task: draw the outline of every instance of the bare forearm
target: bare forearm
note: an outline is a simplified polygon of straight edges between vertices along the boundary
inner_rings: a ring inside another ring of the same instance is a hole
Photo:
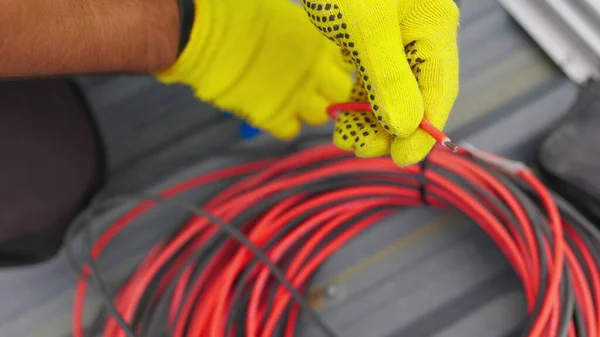
[[[179,14],[177,0],[129,0],[125,1],[103,0],[63,0],[43,1],[3,0],[0,6],[0,77],[11,77],[112,72],[151,72],[161,70],[169,66],[176,60],[180,31]]]

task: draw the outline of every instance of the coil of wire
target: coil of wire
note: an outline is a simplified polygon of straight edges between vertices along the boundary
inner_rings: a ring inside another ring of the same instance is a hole
[[[75,337],[83,337],[83,309],[89,280],[93,280],[98,291],[107,292],[95,263],[109,242],[134,220],[161,202],[190,211],[190,219],[155,245],[117,294],[105,294],[105,304],[110,314],[96,332],[106,336],[204,336],[208,337],[237,336],[294,336],[300,312],[304,312],[329,336],[336,336],[335,331],[310,308],[305,299],[312,275],[329,257],[364,230],[404,207],[429,207],[463,212],[484,230],[500,248],[522,282],[528,315],[523,324],[523,336],[599,336],[600,308],[600,232],[587,220],[559,196],[550,191],[525,167],[483,152],[462,150],[455,154],[437,146],[423,164],[398,169],[389,158],[358,159],[329,145],[321,145],[286,156],[252,162],[219,170],[183,181],[141,202],[111,225],[92,246],[86,263],[81,270],[74,303],[73,332]],[[232,177],[238,180],[218,193],[205,206],[190,205],[176,198],[181,193]]]

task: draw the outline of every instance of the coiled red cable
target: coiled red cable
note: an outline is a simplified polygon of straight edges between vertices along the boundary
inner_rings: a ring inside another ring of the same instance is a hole
[[[562,324],[559,317],[566,306],[561,297],[566,266],[588,336],[598,336],[600,317],[600,275],[593,248],[582,239],[581,232],[563,218],[552,195],[529,170],[505,162],[500,157],[462,150],[456,155],[437,146],[427,159],[429,170],[417,165],[399,169],[389,158],[356,159],[330,145],[311,148],[286,157],[259,161],[225,169],[184,181],[162,192],[163,196],[169,198],[218,180],[238,176],[243,178],[215,196],[204,208],[224,221],[232,221],[262,200],[302,187],[329,181],[350,173],[355,180],[354,185],[315,194],[301,190],[287,195],[240,228],[257,247],[266,247],[271,239],[283,233],[266,251],[272,261],[285,265],[285,275],[296,288],[306,290],[310,278],[321,264],[347,242],[391,213],[391,206],[421,206],[425,200],[429,207],[460,210],[480,226],[501,249],[522,282],[529,314],[536,314],[527,336],[556,336]],[[234,336],[236,325],[229,327],[228,318],[238,305],[233,294],[240,288],[247,288],[248,300],[243,320],[236,320],[235,324],[245,324],[246,336],[273,336],[279,323],[285,321],[284,336],[293,336],[300,311],[287,290],[273,280],[269,269],[261,263],[251,264],[254,257],[250,250],[233,240],[224,240],[199,271],[198,264],[186,264],[189,258],[219,234],[219,228],[205,218],[194,216],[174,238],[162,240],[137,267],[134,274],[114,299],[115,306],[126,321],[132,324],[154,280],[159,279],[161,284],[153,294],[154,301],[159,301],[169,284],[174,284],[174,294],[169,297],[168,328],[175,337],[194,336],[221,337],[227,334]],[[528,187],[538,201],[543,214],[545,234],[539,243],[535,239],[540,229],[532,220],[525,205],[490,169],[495,165],[509,177]],[[149,201],[138,205],[110,226],[98,239],[91,250],[93,259],[98,259],[106,246],[123,229],[157,204]],[[73,333],[75,337],[83,337],[82,314],[89,270],[85,267],[77,286],[74,306]],[[126,336],[114,319],[108,318],[102,335],[118,337]],[[456,181],[455,176],[476,187],[490,198],[479,198]],[[574,321],[569,317],[568,336],[578,336]],[[237,283],[246,270],[250,284]],[[300,223],[286,231],[286,225],[299,219]],[[348,228],[348,221],[366,215]],[[565,232],[572,238],[573,245],[566,244]],[[387,183],[371,183],[372,176]],[[139,323],[134,330],[140,334],[143,324]],[[273,302],[269,304],[269,295],[274,293]],[[330,236],[337,230],[342,230],[336,237]],[[541,268],[543,255],[547,267]],[[542,306],[536,308],[539,299]]]

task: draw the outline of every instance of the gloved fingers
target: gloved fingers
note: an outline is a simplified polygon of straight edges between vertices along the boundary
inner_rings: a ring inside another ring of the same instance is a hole
[[[423,100],[424,112],[426,118],[439,129],[443,128],[458,94],[459,82],[459,62],[457,40],[459,21],[459,15],[458,8],[453,0],[439,0],[435,1],[421,1],[419,15],[408,19],[411,23],[404,26],[403,35],[407,59],[420,89]]]
[[[444,45],[438,39],[423,38],[419,40],[414,40],[406,45],[407,58],[412,69],[415,78],[419,84],[425,110],[424,117],[441,131],[445,126],[458,92],[458,56],[455,42]],[[419,129],[408,138],[395,138],[390,150],[393,161],[399,166],[407,166],[421,161],[431,150],[435,143],[434,139],[424,131]]]
[[[239,109],[229,109],[229,112],[234,115],[252,125],[264,131],[281,140],[288,140],[296,137],[301,132],[301,122],[293,112],[295,107],[294,105],[290,105],[290,106],[276,114],[271,116],[268,118],[262,118],[266,114],[261,114],[251,115]],[[255,118],[256,116],[261,116],[261,118]]]
[[[362,1],[345,1],[331,6],[330,1],[317,0],[315,1],[302,1],[314,25],[331,40],[348,49],[358,71],[357,75],[363,79],[375,116],[387,131],[399,137],[408,137],[417,129],[423,117],[424,110],[420,91],[404,53],[398,15],[389,15],[398,12],[398,0],[377,0],[377,7],[366,6]]]
[[[421,93],[407,61],[403,53],[403,47],[401,43],[401,37],[392,33],[388,34],[383,34],[376,37],[365,38],[361,43],[357,43],[356,50],[358,54],[356,60],[360,76],[364,82],[367,98],[378,121],[387,132],[402,138],[410,136],[418,128],[424,113]],[[359,55],[365,55],[361,59]]]
[[[301,123],[299,119],[295,117],[289,115],[284,119],[280,118],[276,118],[262,127],[266,131],[276,138],[283,140],[289,140],[294,138],[300,134],[301,128]]]
[[[346,48],[341,48],[340,53],[336,53],[334,56],[335,61],[338,66],[344,71],[350,74],[355,72],[356,70],[354,62],[351,56],[350,51]]]
[[[350,97],[350,101],[355,102],[360,102],[367,101],[368,99],[368,94],[364,86],[364,85],[363,81],[361,77],[358,77],[354,83],[351,93]]]
[[[323,63],[319,70],[317,79],[318,87],[317,91],[329,101],[333,103],[338,103],[347,99],[347,95],[351,88],[353,83],[350,71],[341,68],[341,67],[328,63]]]
[[[328,107],[331,103],[322,96],[318,94],[314,94],[302,102],[298,115],[300,119],[310,125],[320,125],[324,124],[329,120],[329,116],[326,111]]]
[[[333,141],[336,146],[343,150],[355,152],[356,156],[365,158],[382,156],[389,153],[392,136],[383,129],[371,112],[346,111],[340,114],[335,126]]]
[[[423,101],[424,117],[440,130],[444,128],[458,92],[459,64],[458,60],[457,33],[459,22],[458,8],[452,0],[421,1],[416,0],[418,10],[413,11],[411,16],[405,18],[402,32],[406,58],[419,87]],[[400,166],[405,166],[414,164],[424,159],[434,146],[435,140],[425,132],[419,129],[408,138],[396,138],[392,143],[390,152],[395,163]]]
[[[345,111],[340,114],[337,120],[334,135],[334,144],[343,150],[354,151],[356,156],[361,157],[375,157],[384,155],[389,153],[392,137],[389,133],[385,131],[372,112],[356,111]],[[362,78],[357,78],[353,86],[350,96],[350,101],[365,101],[367,95]]]
[[[352,80],[349,68],[344,69],[333,61],[328,59],[318,65],[319,69],[316,73],[316,91],[309,93],[308,97],[300,102],[300,110],[298,114],[302,120],[309,124],[314,125],[324,124],[329,118],[326,111],[330,104],[341,102],[345,100],[352,86]],[[334,50],[339,60],[341,56],[337,47]]]
[[[283,106],[275,114],[260,113],[255,115],[262,117],[258,120],[253,121],[255,126],[269,133],[276,138],[283,140],[288,140],[296,137],[301,132],[301,122],[295,113],[298,108],[298,104],[289,103]]]
[[[403,167],[417,163],[425,158],[432,149],[435,144],[435,140],[423,130],[419,129],[413,133],[409,138],[402,138],[396,137],[392,142],[390,151],[392,159],[398,166]]]

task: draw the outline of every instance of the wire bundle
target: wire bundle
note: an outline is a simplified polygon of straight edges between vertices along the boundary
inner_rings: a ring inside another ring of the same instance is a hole
[[[600,336],[600,232],[568,204],[550,191],[523,165],[468,147],[454,154],[438,145],[424,163],[400,169],[388,158],[358,159],[329,145],[322,145],[281,158],[266,159],[224,169],[189,179],[163,191],[159,197],[141,202],[111,225],[93,245],[77,285],[73,321],[74,337],[83,337],[82,312],[90,278],[105,297],[106,307],[111,314],[99,327],[103,336],[211,336],[293,336],[301,312],[320,326],[327,336],[336,336],[335,332],[312,311],[304,299],[312,277],[321,264],[347,242],[378,221],[407,206],[459,210],[471,218],[493,239],[511,264],[523,285],[528,315],[522,324],[523,336]],[[116,294],[107,294],[95,262],[108,244],[120,231],[159,203],[163,202],[195,213],[189,220],[155,245]],[[200,208],[177,200],[177,195],[224,179],[239,178]]]

